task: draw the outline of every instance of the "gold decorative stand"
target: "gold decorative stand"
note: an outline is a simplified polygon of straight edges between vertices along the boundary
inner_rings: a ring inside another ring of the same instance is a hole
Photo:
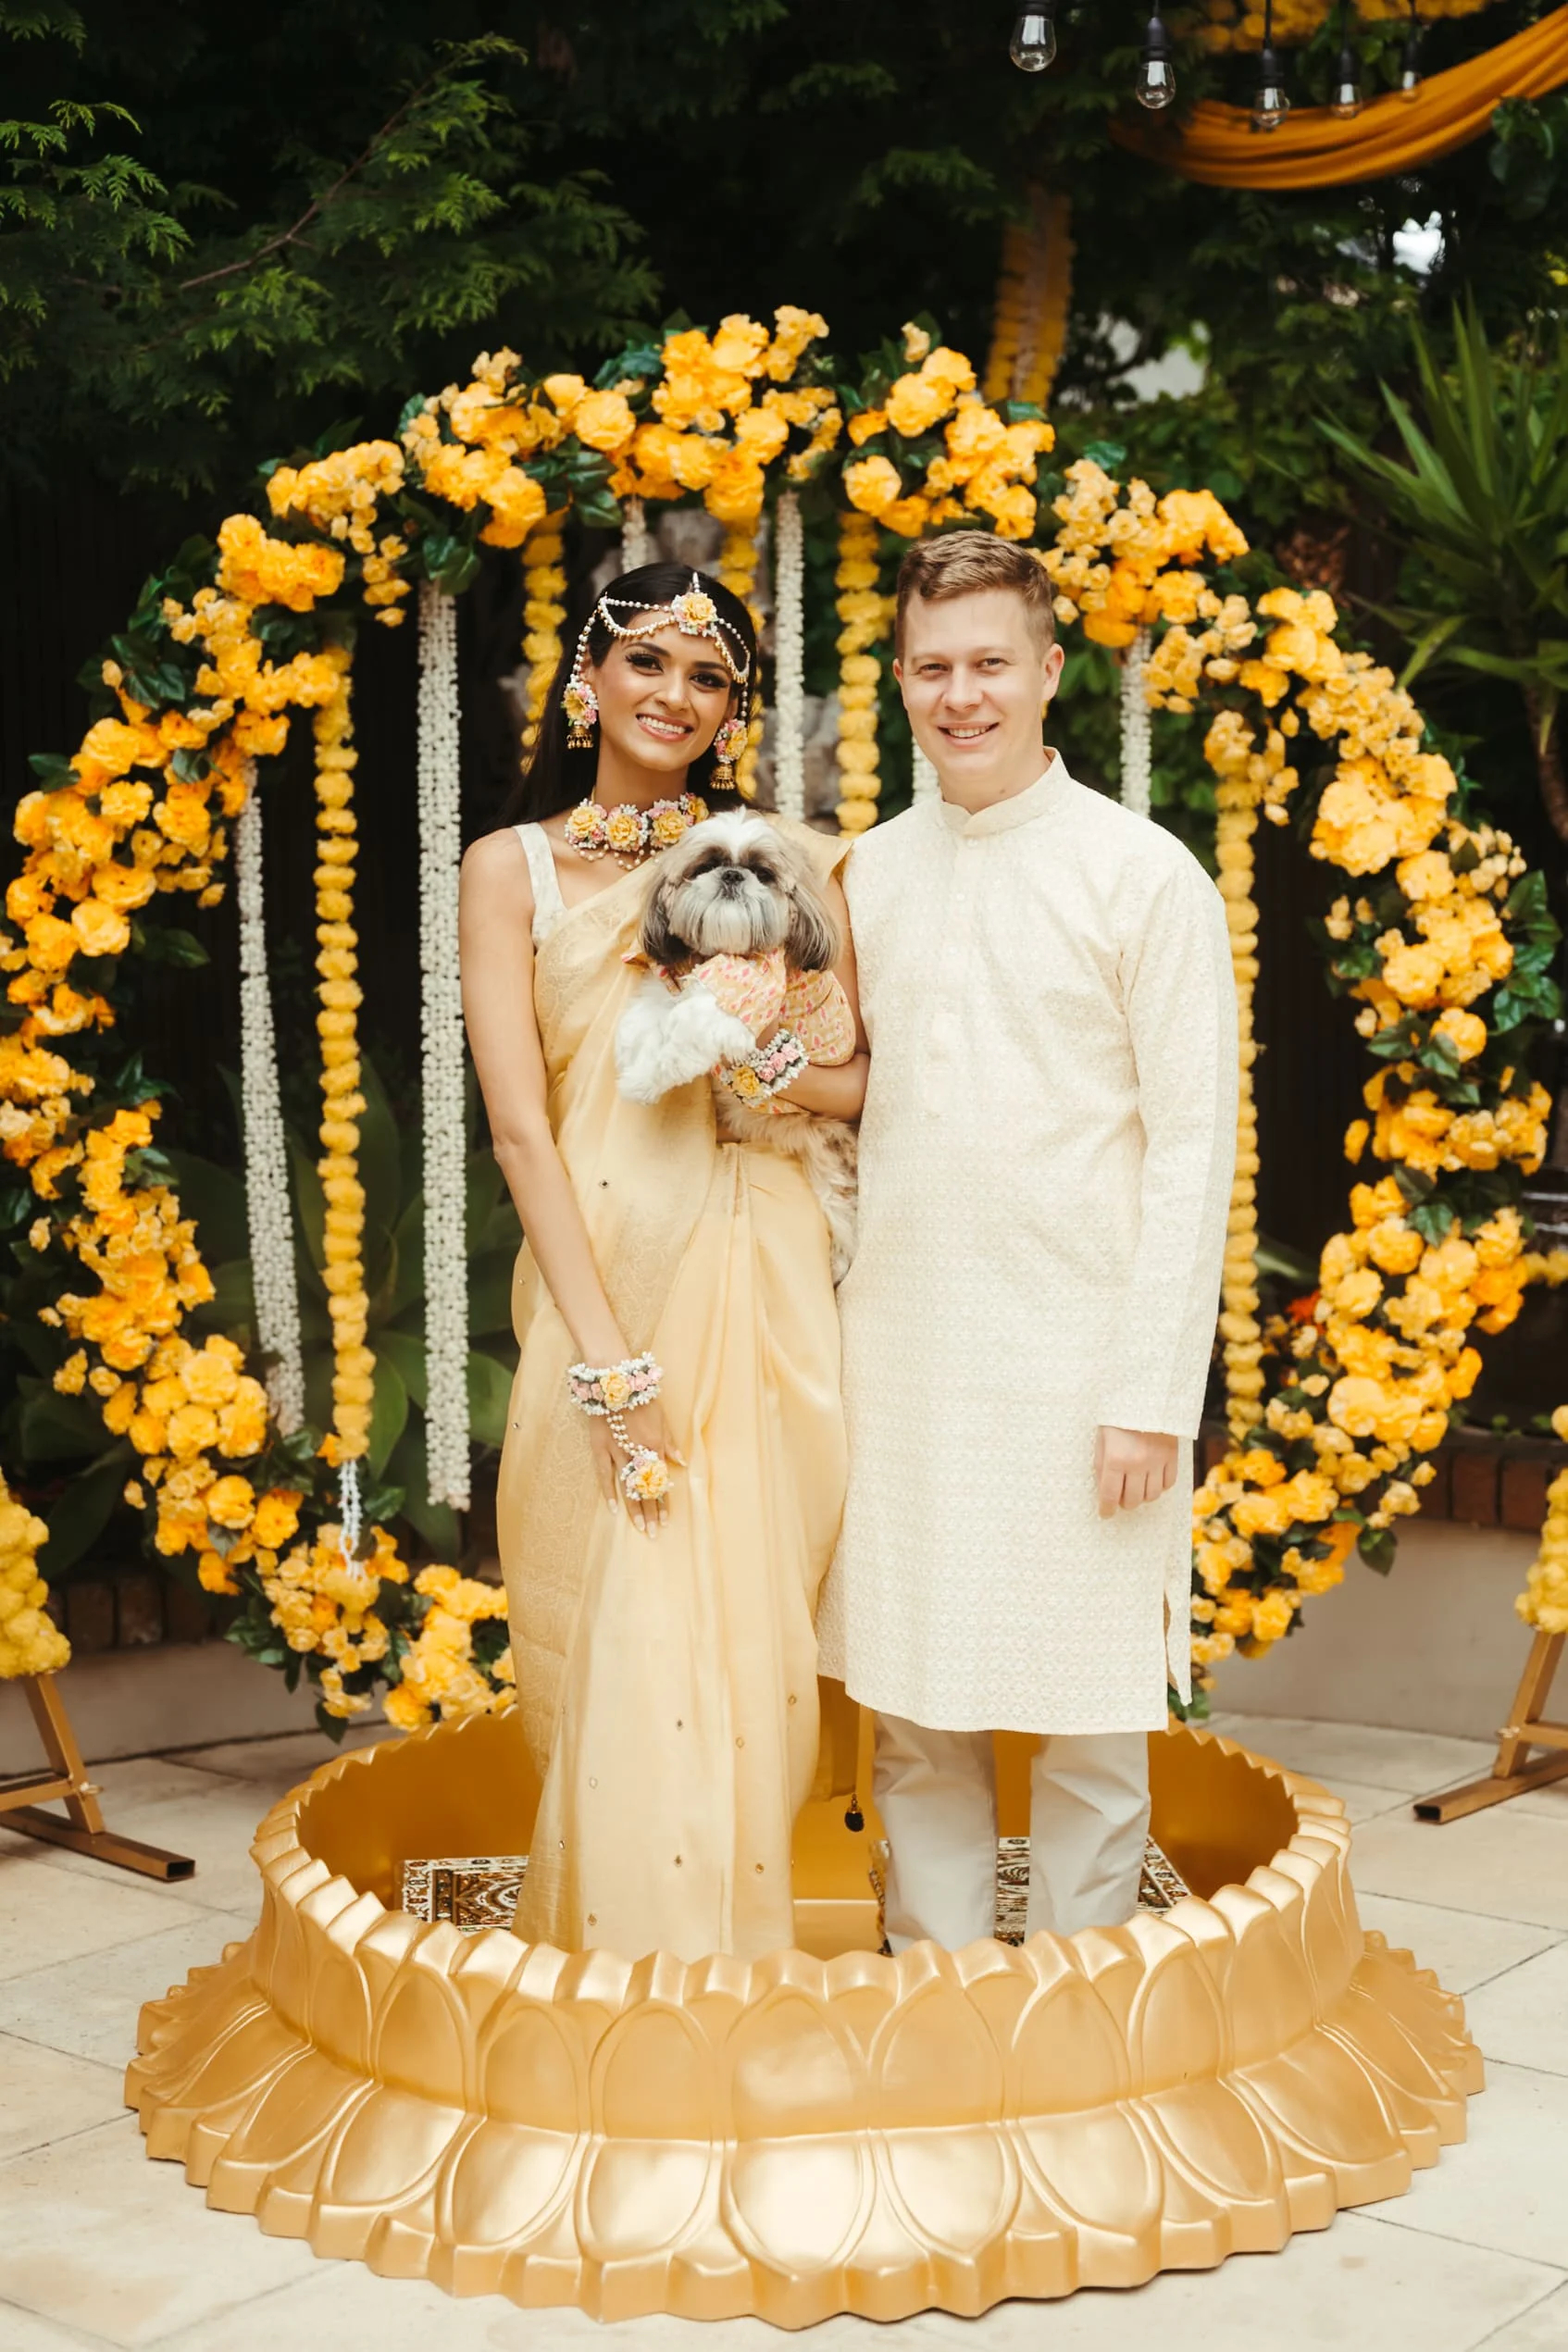
[[[167,1882],[190,1878],[195,1873],[193,1860],[120,1835],[106,1827],[95,1785],[91,1781],[54,1674],[21,1677],[27,1699],[48,1761],[48,1769],[0,1780],[0,1826],[91,1856],[96,1860]],[[42,1809],[53,1800],[65,1803],[67,1819]]]
[[[1307,1780],[1188,1726],[1150,1738],[1154,1836],[1193,1893],[1115,1929],[882,1956],[867,1854],[880,1829],[870,1805],[852,1833],[840,1798],[808,1803],[796,1827],[794,1948],[751,1960],[552,1949],[491,1925],[469,1935],[395,1908],[400,1870],[417,1856],[527,1853],[538,1795],[516,1716],[479,1715],[338,1757],[272,1810],[255,1837],[263,1913],[254,1935],[144,2010],[127,2084],[152,2157],[178,2161],[211,2206],[381,2273],[616,2321],[652,2313],[806,2327],[845,2310],[887,2322],[931,2307],[972,2317],[1006,2296],[1053,2297],[1282,2247],[1294,2232],[1327,2228],[1338,2209],[1396,2196],[1463,2134],[1483,2072],[1458,2000],[1357,1919],[1343,1805]],[[1027,1742],[998,1755],[999,1828],[1018,1829],[1009,1789],[1027,1791]]]
[[[1568,1724],[1548,1721],[1544,1714],[1566,1636],[1537,1632],[1507,1722],[1500,1734],[1496,1761],[1487,1776],[1415,1801],[1416,1818],[1442,1824],[1568,1776]],[[1534,1763],[1526,1761],[1532,1747],[1549,1751]]]

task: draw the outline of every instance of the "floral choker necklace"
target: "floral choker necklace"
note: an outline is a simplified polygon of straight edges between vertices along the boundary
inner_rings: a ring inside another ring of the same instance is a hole
[[[565,825],[565,840],[582,857],[591,861],[610,852],[627,870],[679,841],[690,829],[707,815],[706,806],[698,795],[687,791],[677,800],[661,799],[645,809],[628,803],[608,810],[590,796],[569,813]]]

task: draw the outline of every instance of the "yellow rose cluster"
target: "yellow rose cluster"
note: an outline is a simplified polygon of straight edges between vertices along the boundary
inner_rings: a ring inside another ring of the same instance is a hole
[[[409,553],[407,542],[397,531],[377,533],[379,502],[396,496],[403,487],[405,468],[403,450],[395,443],[379,441],[356,444],[298,468],[280,467],[268,477],[268,493],[272,514],[282,520],[293,516],[350,548],[358,558],[365,602],[383,626],[397,627],[403,620],[402,600],[411,593],[411,583],[397,568]]]
[[[1493,991],[1538,985],[1555,934],[1536,878],[1506,834],[1454,816],[1455,778],[1448,761],[1427,746],[1422,716],[1388,670],[1338,642],[1338,614],[1323,591],[1217,592],[1196,567],[1206,554],[1226,563],[1245,552],[1241,536],[1208,493],[1153,494],[1084,460],[1068,470],[1057,545],[1041,557],[1058,587],[1058,612],[1102,642],[1126,645],[1139,628],[1157,631],[1144,672],[1151,704],[1181,713],[1214,700],[1204,752],[1216,778],[1216,859],[1238,986],[1243,1079],[1221,1319],[1232,1449],[1195,1498],[1194,1652],[1201,1678],[1236,1647],[1252,1653],[1289,1630],[1303,1596],[1337,1580],[1352,1544],[1378,1554],[1434,1473],[1419,1457],[1437,1446],[1481,1367],[1473,1334],[1499,1332],[1515,1318],[1531,1269],[1522,1215],[1505,1193],[1465,1191],[1503,1169],[1530,1174],[1544,1157],[1549,1097],[1494,1044]],[[1361,1002],[1356,1025],[1381,1055],[1345,1146],[1352,1164],[1369,1152],[1390,1172],[1352,1188],[1350,1226],[1324,1249],[1318,1290],[1287,1320],[1260,1328],[1255,1270],[1257,1138],[1250,1079],[1252,992],[1258,971],[1253,840],[1258,812],[1281,824],[1300,784],[1296,748],[1304,731],[1335,750],[1314,815],[1310,851],[1363,885],[1334,903],[1323,928],[1336,981]],[[1526,1614],[1559,1570],[1549,1524]]]
[[[945,523],[986,519],[1001,537],[1026,541],[1033,535],[1038,509],[1032,491],[1039,455],[1054,446],[1054,429],[1040,417],[1008,422],[976,390],[976,370],[964,355],[941,345],[925,351],[917,367],[897,378],[880,400],[850,417],[848,430],[852,444],[863,450],[878,442],[886,444],[844,465],[844,489],[851,506],[899,535],[912,540]],[[942,425],[943,452],[927,459],[917,485],[907,487],[899,444],[917,442]],[[925,343],[924,330],[906,330],[906,353],[911,336]]]
[[[1203,47],[1215,52],[1257,52],[1263,43],[1265,18],[1256,0],[1200,0],[1200,6],[1172,15],[1171,25],[1178,37],[1197,40]],[[1277,46],[1296,46],[1310,41],[1323,27],[1336,8],[1336,0],[1274,0],[1271,34]],[[1474,15],[1492,0],[1422,0],[1420,13],[1424,21]],[[1408,0],[1358,0],[1358,14],[1367,21],[1409,19]]]
[[[1550,1635],[1568,1634],[1568,1469],[1555,1476],[1549,1489],[1547,1512],[1537,1553],[1529,1572],[1526,1590],[1516,1599],[1518,1614],[1538,1631]],[[1568,1407],[1559,1407],[1552,1416],[1552,1427],[1559,1437],[1568,1442]],[[0,1589],[4,1584],[4,1566],[0,1563]],[[0,1639],[4,1639],[4,1627],[0,1625]]]
[[[460,1574],[451,1567],[434,1566],[422,1570],[415,1579],[415,1591],[429,1603],[417,1637],[402,1661],[401,1679],[384,1701],[387,1719],[405,1731],[424,1727],[434,1717],[509,1711],[516,1699],[510,1649],[504,1648],[483,1667],[474,1658],[474,1628],[477,1623],[505,1618],[507,1598],[501,1587]]]
[[[699,492],[709,513],[732,529],[754,526],[762,514],[767,467],[784,456],[787,479],[796,483],[809,479],[838,443],[843,422],[836,396],[828,385],[795,382],[804,358],[828,330],[824,317],[788,305],[776,310],[774,331],[740,313],[726,317],[712,338],[697,328],[667,335],[661,350],[662,373],[650,396],[654,417],[640,424],[611,453],[619,460],[609,479],[613,493],[666,500]]]
[[[530,385],[514,352],[481,355],[466,387],[451,386],[421,405],[404,425],[402,446],[422,488],[465,510],[490,509],[479,538],[494,545],[519,546],[546,515],[545,491],[530,467],[571,442],[606,458],[611,495],[670,500],[699,492],[708,511],[730,528],[754,527],[762,513],[768,467],[783,456],[789,479],[805,480],[833,448],[841,429],[841,415],[830,387],[794,381],[809,348],[828,331],[819,315],[787,305],[776,311],[774,330],[739,313],[726,317],[711,337],[699,328],[671,333],[663,340],[657,380],[629,375],[610,388],[594,388],[575,373],[557,373]]]
[[[1041,557],[1056,589],[1055,610],[1062,622],[1082,619],[1085,636],[1110,648],[1130,645],[1139,629],[1158,622],[1188,623],[1200,617],[1236,628],[1241,616],[1211,590],[1194,568],[1207,555],[1218,564],[1229,563],[1249,552],[1246,539],[1212,492],[1177,490],[1157,499],[1148,484],[1135,478],[1123,491],[1094,460],[1084,457],[1067,468],[1066,488],[1052,505],[1060,525],[1054,543]]]
[[[885,634],[894,601],[879,592],[878,527],[869,516],[852,512],[840,517],[839,558],[835,578],[840,631],[837,641],[840,657],[840,717],[837,756],[841,797],[836,812],[841,831],[853,836],[875,825],[879,787],[877,706],[880,665],[873,648]]]
[[[281,538],[247,515],[222,524],[209,584],[143,609],[134,628],[164,634],[170,654],[158,677],[181,676],[184,689],[159,709],[117,659],[101,668],[116,711],[96,720],[52,787],[25,796],[14,825],[27,857],[8,890],[0,960],[20,1021],[0,1042],[0,1149],[27,1174],[40,1209],[27,1233],[33,1252],[75,1262],[41,1315],[75,1343],[54,1375],[62,1393],[93,1397],[112,1435],[129,1437],[142,1459],[127,1500],[148,1513],[153,1542],[165,1556],[189,1555],[205,1588],[233,1594],[241,1566],[267,1570],[297,1529],[304,1491],[268,1481],[260,1464],[270,1440],[267,1394],[234,1341],[215,1334],[194,1347],[179,1325],[214,1293],[193,1229],[171,1188],[137,1174],[137,1157],[153,1145],[156,1101],[85,1106],[93,1084],[64,1050],[73,1033],[113,1024],[112,1004],[81,972],[131,947],[134,919],[163,892],[188,891],[205,907],[218,900],[230,823],[243,809],[256,759],[282,750],[292,708],[316,711],[323,830],[317,880],[322,922],[324,1075],[331,1105],[349,1122],[358,1070],[330,993],[353,985],[347,893],[354,843],[347,810],[347,651],[330,642],[276,662],[254,625],[258,605],[306,616],[342,590],[350,560],[357,558],[365,604],[384,618],[407,584],[388,585],[404,542],[374,531],[375,500],[402,487],[402,451],[380,442],[272,476],[273,516],[314,536]],[[25,1516],[7,1519],[0,1674],[43,1671],[69,1654],[58,1636],[33,1624],[43,1588],[19,1571]],[[362,1445],[370,1395],[367,1362],[354,1355],[357,1241],[336,1312],[340,1313],[340,1419],[348,1442]],[[351,1143],[329,1203],[329,1259],[342,1255],[343,1216],[357,1214]]]
[[[0,1680],[55,1672],[69,1661],[69,1644],[44,1611],[48,1590],[37,1569],[36,1555],[48,1535],[47,1525],[13,1497],[0,1475]]]

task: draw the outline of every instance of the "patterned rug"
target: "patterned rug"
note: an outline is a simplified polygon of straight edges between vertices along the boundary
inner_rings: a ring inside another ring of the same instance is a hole
[[[414,1859],[400,1866],[398,1903],[404,1911],[423,1921],[447,1920],[465,1935],[510,1925],[527,1865],[526,1855]],[[1014,1836],[998,1840],[996,1937],[1014,1946],[1024,1941],[1029,1868],[1029,1839]],[[1178,1872],[1151,1838],[1146,1845],[1139,1907],[1156,1911],[1167,1910],[1189,1893]],[[879,1926],[883,1909],[888,1846],[878,1839],[870,1846],[869,1877],[877,1903]]]

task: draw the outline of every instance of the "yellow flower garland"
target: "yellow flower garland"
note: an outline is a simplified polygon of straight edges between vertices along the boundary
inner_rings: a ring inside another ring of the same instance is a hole
[[[746,605],[754,628],[760,635],[761,618],[753,600],[760,553],[755,521],[731,526],[725,534],[717,562],[716,578]],[[764,730],[764,703],[760,675],[753,673],[751,682],[747,740],[736,765],[736,787],[747,801],[754,800],[757,791],[756,765]]]
[[[69,1644],[44,1611],[48,1589],[37,1568],[37,1552],[48,1537],[47,1525],[14,1499],[0,1474],[0,1680],[56,1671],[69,1661]]]
[[[1258,970],[1257,907],[1252,895],[1259,786],[1252,778],[1226,778],[1216,787],[1216,856],[1219,890],[1225,902],[1238,1003],[1239,1083],[1236,1159],[1223,1270],[1220,1325],[1226,1375],[1227,1416],[1232,1438],[1241,1442],[1256,1417],[1263,1387],[1261,1330],[1258,1323],[1256,1181],[1259,1166],[1257,1117],[1252,1072],[1257,1052],[1253,1032],[1253,997]]]
[[[350,656],[339,648],[330,648],[336,691],[315,715],[317,864],[316,870],[321,1094],[323,1099],[318,1169],[326,1202],[323,1276],[333,1330],[333,1429],[338,1442],[334,1459],[352,1460],[366,1452],[374,1392],[374,1355],[366,1344],[368,1312],[362,1255],[365,1197],[357,1168],[358,1120],[364,1110],[356,1022],[362,993],[356,979],[358,940],[352,918],[357,834],[354,806]]]
[[[1201,10],[1185,11],[1172,19],[1173,30],[1183,37],[1195,37],[1203,47],[1218,52],[1256,52],[1262,44],[1265,19],[1258,0],[1205,0]],[[1311,40],[1328,19],[1336,0],[1274,0],[1273,37],[1276,46],[1297,45]],[[1470,16],[1491,5],[1493,0],[1421,0],[1420,15],[1424,21]],[[1408,19],[1408,0],[1358,0],[1358,14],[1367,21]]]
[[[564,529],[566,509],[562,509],[535,529],[525,550],[525,592],[523,653],[528,666],[526,720],[521,735],[524,762],[533,750],[550,687],[562,655],[561,626],[566,616],[566,574],[564,566]]]
[[[877,708],[880,665],[871,648],[881,641],[888,624],[892,602],[878,591],[878,530],[876,522],[865,513],[851,512],[840,516],[836,585],[838,591],[840,711],[837,754],[841,796],[836,811],[841,833],[855,835],[875,825],[879,789]]]
[[[1028,223],[1009,223],[1005,230],[992,336],[983,386],[985,397],[993,405],[1013,398],[1043,407],[1047,402],[1064,353],[1070,302],[1074,249],[1070,234],[1071,207],[1066,194],[1030,190],[1031,216]]]
[[[782,454],[790,479],[819,465],[839,432],[830,395],[784,380],[801,356],[781,333],[730,319],[713,339],[667,339],[653,427],[637,424],[628,387],[595,393],[573,377],[525,387],[504,354],[416,412],[399,448],[373,442],[272,477],[271,512],[303,538],[280,541],[245,515],[223,525],[212,584],[163,604],[161,625],[190,667],[180,697],[160,712],[106,664],[119,715],[97,720],[55,789],[26,795],[16,815],[27,859],[8,891],[0,961],[20,1024],[0,1039],[0,1151],[29,1176],[40,1210],[28,1237],[36,1253],[65,1250],[93,1280],[42,1311],[77,1343],[56,1377],[68,1393],[90,1390],[143,1460],[127,1495],[152,1512],[160,1550],[193,1553],[205,1586],[232,1591],[240,1569],[319,1678],[329,1713],[357,1713],[397,1622],[414,1630],[408,1710],[507,1704],[505,1661],[476,1657],[472,1626],[504,1608],[499,1594],[442,1569],[422,1572],[417,1612],[398,1592],[409,1573],[380,1529],[371,1561],[345,1563],[320,1506],[261,1469],[269,1437],[265,1393],[225,1338],[193,1348],[177,1326],[212,1285],[173,1192],[129,1174],[153,1136],[156,1104],[81,1109],[89,1087],[63,1041],[114,1018],[106,999],[70,978],[74,956],[121,953],[135,913],[160,891],[187,890],[207,905],[254,762],[283,748],[291,707],[317,712],[323,1013],[350,1017],[323,1029],[325,1172],[332,1178],[336,1452],[364,1450],[372,1399],[353,1146],[357,1138],[347,657],[330,642],[275,662],[253,624],[258,604],[303,614],[350,587],[382,623],[401,617],[408,549],[375,518],[405,484],[454,506],[471,537],[518,547],[546,516],[546,494],[529,468],[570,441],[604,453],[645,496],[701,488],[709,509],[753,544],[765,467]],[[1251,865],[1257,809],[1283,823],[1299,778],[1289,753],[1302,727],[1337,751],[1310,844],[1369,891],[1335,906],[1325,927],[1364,1035],[1391,1044],[1346,1145],[1391,1172],[1351,1191],[1352,1228],[1325,1249],[1320,1292],[1296,1321],[1255,1333],[1255,1122],[1244,1104],[1225,1301],[1233,1449],[1197,1497],[1195,1650],[1200,1665],[1286,1631],[1302,1597],[1338,1580],[1349,1546],[1415,1508],[1430,1450],[1479,1366],[1468,1331],[1503,1329],[1533,1274],[1517,1213],[1506,1207],[1443,1233],[1417,1204],[1454,1171],[1539,1164],[1548,1098],[1488,1054],[1487,993],[1512,972],[1523,862],[1505,835],[1453,817],[1448,764],[1423,749],[1420,714],[1368,656],[1340,651],[1329,600],[1276,590],[1258,602],[1212,590],[1199,566],[1244,553],[1242,535],[1209,493],[1122,489],[1086,462],[1070,469],[1048,566],[1061,616],[1112,646],[1161,628],[1147,670],[1151,703],[1178,712],[1220,691],[1205,748],[1217,778],[1220,861],[1247,1042],[1255,965]],[[929,523],[978,512],[1015,537],[1034,528],[1027,481],[1049,427],[1016,441],[962,380],[969,363],[914,334],[882,414],[856,417],[854,440],[898,445],[945,417],[947,451],[914,493]],[[876,645],[891,609],[877,589],[878,516],[899,530],[880,477],[840,525],[838,609],[845,716],[840,822],[859,832],[877,815]],[[1564,1495],[1558,1481],[1526,1614],[1562,1603]],[[1449,1101],[1427,1076],[1432,1042],[1479,1076],[1476,1101]],[[639,474],[651,431],[672,466],[664,489]],[[5,1584],[36,1610],[39,1579],[7,1555]]]

